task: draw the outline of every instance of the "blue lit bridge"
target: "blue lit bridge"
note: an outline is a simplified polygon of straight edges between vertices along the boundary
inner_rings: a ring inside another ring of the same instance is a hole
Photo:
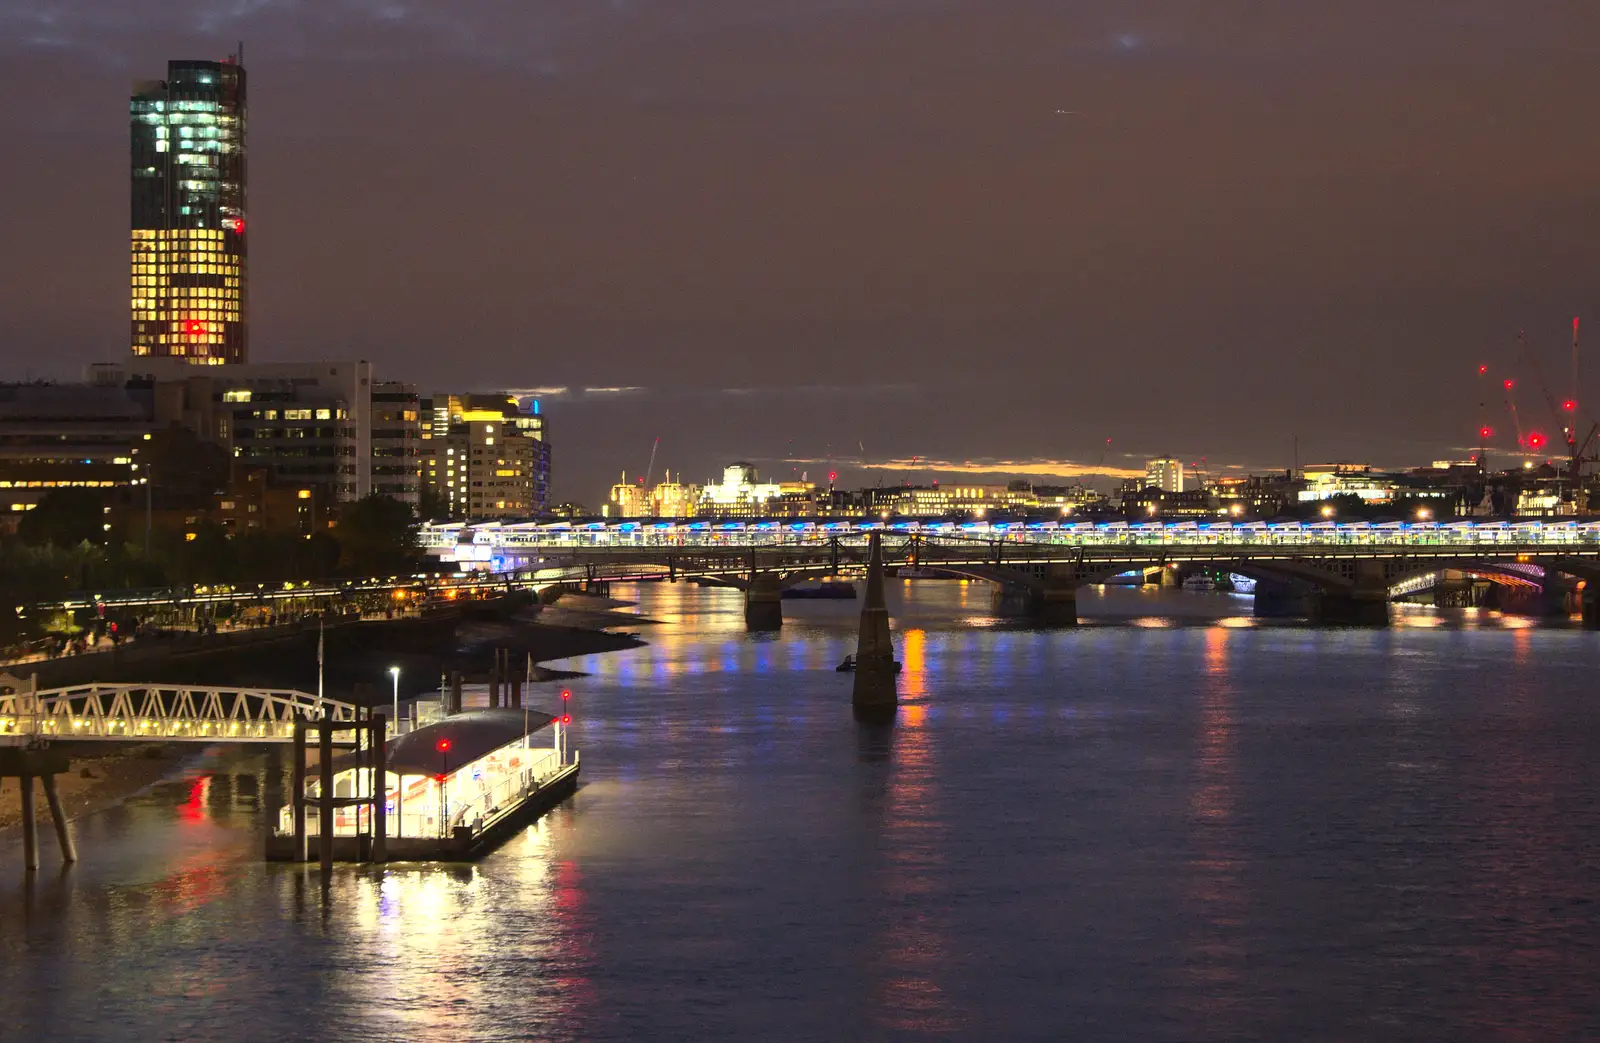
[[[1193,572],[1234,573],[1257,580],[1257,615],[1305,615],[1338,623],[1382,623],[1390,601],[1428,591],[1455,577],[1487,582],[1537,597],[1552,609],[1580,596],[1586,621],[1600,622],[1593,595],[1600,591],[1600,521],[1423,523],[1150,523],[1146,524],[958,523],[596,523],[585,526],[504,525],[430,526],[423,535],[432,555],[464,569],[483,569],[517,583],[697,578],[736,587],[746,595],[747,618],[756,629],[779,625],[781,590],[809,579],[858,572],[865,567],[868,539],[879,532],[887,565],[966,577],[996,583],[997,606],[1058,624],[1076,621],[1076,589],[1131,572],[1160,573],[1171,582]]]

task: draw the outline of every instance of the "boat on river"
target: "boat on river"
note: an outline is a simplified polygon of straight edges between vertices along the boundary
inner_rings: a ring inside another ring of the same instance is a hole
[[[364,752],[347,751],[333,758],[331,815],[334,861],[366,861],[374,859],[375,817],[383,832],[384,861],[463,861],[477,859],[575,792],[580,768],[577,750],[568,758],[561,718],[515,707],[464,710],[388,740],[384,745],[384,795],[381,815],[372,794],[373,771]],[[314,765],[308,773],[303,798],[281,808],[277,825],[265,841],[267,861],[301,861],[318,856],[322,824],[320,771]],[[549,728],[550,741],[535,744],[534,735]]]

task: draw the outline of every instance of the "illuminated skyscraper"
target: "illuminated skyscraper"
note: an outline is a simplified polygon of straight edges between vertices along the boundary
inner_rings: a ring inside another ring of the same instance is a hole
[[[246,227],[246,73],[237,54],[223,61],[171,61],[165,80],[136,83],[131,97],[131,352],[136,356],[173,357],[204,366],[248,361]]]

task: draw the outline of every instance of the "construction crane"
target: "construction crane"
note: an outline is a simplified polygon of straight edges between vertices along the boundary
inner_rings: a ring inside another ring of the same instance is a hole
[[[1600,459],[1594,452],[1600,425],[1591,419],[1588,433],[1580,439],[1578,431],[1578,417],[1577,372],[1579,319],[1573,319],[1573,335],[1571,355],[1572,390],[1568,397],[1558,402],[1552,393],[1529,347],[1525,333],[1519,332],[1518,347],[1535,378],[1553,419],[1561,428],[1567,458],[1564,476],[1567,488],[1567,498],[1576,505],[1582,484],[1582,466]],[[1532,432],[1527,437],[1527,448],[1537,451],[1545,446],[1546,440],[1540,433]]]
[[[658,435],[653,442],[646,473],[643,482],[647,495],[650,487],[650,482],[653,475],[653,468],[659,446],[660,439]]]
[[[1112,442],[1111,438],[1107,437],[1102,447],[1093,471],[1088,473],[1085,477],[1085,486],[1088,487],[1088,482],[1103,475],[1101,474]]]

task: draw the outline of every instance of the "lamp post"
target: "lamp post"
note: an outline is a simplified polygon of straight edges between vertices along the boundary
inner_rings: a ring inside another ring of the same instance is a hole
[[[398,737],[399,731],[399,721],[398,688],[400,673],[400,667],[397,665],[389,668],[393,684],[393,717],[395,733]]]

